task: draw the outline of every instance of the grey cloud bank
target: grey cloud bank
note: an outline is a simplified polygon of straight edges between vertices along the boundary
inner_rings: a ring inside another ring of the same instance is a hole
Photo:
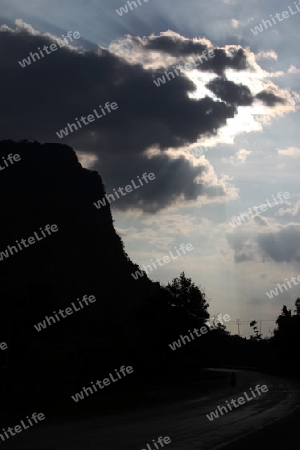
[[[13,89],[18,99],[19,108],[13,112],[13,121],[8,113],[3,115],[2,138],[31,139],[32,135],[36,140],[48,141],[53,139],[53,130],[59,130],[57,136],[78,150],[100,156],[94,168],[104,174],[107,191],[112,190],[117,183],[123,185],[137,173],[142,172],[146,164],[149,172],[166,175],[156,181],[156,189],[139,189],[116,204],[117,209],[126,210],[137,204],[144,212],[154,213],[171,205],[181,198],[192,202],[205,195],[212,200],[226,195],[225,185],[217,180],[212,184],[200,184],[195,180],[207,170],[205,164],[194,166],[184,157],[176,159],[167,154],[168,147],[178,148],[192,144],[205,134],[209,137],[226,124],[227,119],[235,117],[239,103],[243,103],[244,93],[238,87],[232,99],[229,93],[229,87],[220,80],[219,84],[224,84],[225,99],[217,102],[208,97],[193,99],[188,94],[196,88],[191,80],[183,75],[175,79],[161,90],[152,83],[154,79],[164,74],[161,70],[147,69],[141,64],[132,64],[103,48],[98,52],[89,51],[82,54],[65,46],[55,56],[55,66],[52,58],[44,58],[31,70],[23,71],[28,90],[12,83],[19,73],[19,68],[14,62],[30,48],[40,48],[51,43],[51,39],[40,35],[32,35],[25,29],[15,30],[8,28],[0,30],[1,38],[0,56],[3,63],[3,82],[0,87],[0,94],[3,102],[10,103],[9,93]],[[194,57],[211,48],[207,45],[170,32],[170,35],[148,37],[141,42],[135,38],[131,39],[145,56],[155,50],[162,56],[166,54],[177,58]],[[210,46],[216,56],[203,61],[197,69],[222,76],[227,68],[237,71],[246,69],[248,64],[246,50],[238,46],[231,46],[230,51]],[[78,117],[71,124],[68,119],[74,116],[74,103],[70,99],[76,99],[76,111],[93,111],[95,98],[99,99],[99,104],[106,104],[108,91],[120,109],[113,114],[107,114],[100,127],[95,114],[87,119]],[[62,90],[61,73],[69,73],[71,64],[72,74]],[[156,145],[162,150],[148,159],[147,150]],[[37,96],[32,96],[31,91],[43,91],[42,99]],[[180,102],[181,119],[178,123],[178,98]],[[125,158],[127,165],[118,164]],[[66,128],[60,129],[62,123],[67,123]],[[38,112],[44,107],[44,115]],[[74,134],[81,127],[81,133]],[[9,59],[4,56],[8,54],[12,55]]]

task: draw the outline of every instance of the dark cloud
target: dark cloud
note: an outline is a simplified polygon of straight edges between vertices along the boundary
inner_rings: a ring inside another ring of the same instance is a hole
[[[262,91],[256,95],[256,99],[257,98],[262,101],[266,105],[271,107],[276,105],[276,103],[280,103],[283,104],[287,101],[286,100],[280,97],[279,97],[272,93],[271,93],[264,90]]]
[[[226,236],[229,246],[233,249],[234,253],[234,262],[239,263],[249,261],[254,261],[254,250],[252,244],[246,238],[245,233],[237,233],[231,234],[227,233]]]
[[[98,160],[96,168],[102,176],[108,192],[128,184],[130,180],[145,172],[154,172],[157,180],[114,203],[119,208],[139,207],[153,212],[171,204],[180,198],[191,200],[203,195],[211,197],[224,196],[225,192],[221,184],[209,187],[195,183],[196,177],[204,173],[207,166],[194,168],[183,157],[175,160],[163,153],[148,157],[145,152],[151,147],[156,147],[163,151],[171,147],[175,148],[193,143],[201,136],[216,134],[219,128],[225,125],[228,118],[233,118],[237,110],[237,106],[215,101],[208,97],[197,100],[189,97],[189,93],[195,89],[193,83],[183,76],[177,77],[158,89],[152,81],[163,74],[162,70],[146,70],[139,64],[133,65],[104,49],[98,54],[92,51],[79,52],[66,46],[53,52],[23,68],[17,62],[29,56],[30,52],[35,52],[54,42],[48,37],[33,34],[25,29],[11,31],[7,29],[0,31],[0,55],[2,63],[2,75],[0,89],[1,102],[5,107],[1,116],[1,139],[26,139],[44,142],[62,142],[70,145],[76,150],[97,154]],[[57,137],[56,132],[75,122],[75,118],[86,117],[108,101],[118,103],[118,109],[70,134],[61,140]],[[217,68],[234,67],[240,70],[244,65],[244,51],[233,52],[231,57],[225,55],[224,51],[216,49],[216,57],[207,62]],[[230,84],[231,94],[240,103],[245,97],[246,89]],[[193,46],[193,42],[178,50],[189,52]]]
[[[245,70],[250,67],[247,61],[247,57],[245,51],[241,48],[232,47],[227,51],[229,51],[229,55],[222,49],[214,49],[215,57],[208,60],[203,63],[204,69],[205,71],[207,67],[219,75],[223,74],[225,69],[229,68],[233,69],[237,71]]]
[[[195,55],[204,51],[202,50],[207,50],[207,46],[198,42],[186,39],[183,39],[178,36],[168,36],[165,35],[161,36],[155,36],[151,37],[146,40],[145,48],[149,50],[154,50],[166,53],[170,55],[178,57],[182,56],[186,56]],[[135,39],[136,43],[139,40]]]
[[[234,258],[235,256],[235,262],[238,263],[249,261],[253,261],[253,256],[251,256],[248,254],[241,252],[235,252]]]
[[[169,36],[164,35],[160,36],[152,36],[144,41],[144,49],[162,52],[174,57],[200,56],[204,50],[209,51],[210,47],[194,40],[187,40],[180,36],[174,35]],[[205,59],[203,57],[201,66],[197,70],[206,71],[212,71],[221,76],[228,67],[237,71],[244,70],[248,67],[246,52],[241,48],[232,46],[228,50],[228,52],[221,48],[214,48],[214,57]],[[136,43],[140,42],[139,38],[134,38]]]
[[[207,168],[201,167],[191,167],[188,162],[183,157],[175,160],[171,159],[166,155],[159,155],[155,158],[150,159],[145,167],[146,171],[155,173],[156,177],[148,186],[143,187],[143,196],[141,199],[139,190],[136,190],[128,196],[128,204],[125,200],[117,206],[124,210],[133,205],[135,205],[147,212],[153,213],[158,209],[166,207],[175,201],[183,194],[183,201],[196,200],[199,195],[207,195],[210,197],[225,196],[225,192],[221,186],[212,186],[208,187],[202,184],[195,184],[195,178],[205,172]],[[118,171],[119,177],[122,178],[122,173]]]
[[[300,261],[300,227],[291,225],[281,230],[276,233],[262,234],[258,235],[257,242],[264,257],[270,260],[274,260],[276,262],[285,262]]]
[[[259,216],[254,216],[254,221],[255,221],[257,225],[262,226],[268,226],[267,222]]]
[[[272,260],[278,263],[283,262],[300,262],[300,225],[290,225],[274,233],[260,233],[253,237],[250,236],[243,232],[236,232],[233,234],[227,234],[226,236],[229,246],[233,249],[235,261],[237,263],[248,261],[255,261],[259,256],[262,262],[267,262]]]
[[[249,89],[249,88],[241,84],[238,85],[231,81],[229,81],[223,77],[218,77],[209,82],[206,86],[210,90],[215,93],[216,96],[220,98],[227,103],[231,104],[235,104],[239,106],[250,106],[253,102],[253,98]]]

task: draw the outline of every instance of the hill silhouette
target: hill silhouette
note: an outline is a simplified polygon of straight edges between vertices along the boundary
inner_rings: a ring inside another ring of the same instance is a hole
[[[37,233],[41,238],[41,230],[48,224],[57,224],[58,231],[23,249],[10,253],[0,261],[1,273],[1,337],[8,345],[7,353],[1,352],[1,372],[7,394],[1,393],[8,403],[13,403],[16,397],[20,403],[31,402],[43,392],[43,400],[52,399],[54,389],[57,397],[62,390],[65,395],[69,385],[84,383],[85,378],[117,368],[122,364],[145,364],[149,361],[150,329],[154,309],[150,307],[150,302],[159,287],[145,276],[135,281],[130,273],[138,269],[125,252],[122,241],[115,231],[109,204],[97,210],[92,203],[105,196],[104,184],[97,172],[82,168],[74,151],[68,145],[2,141],[0,145],[0,160],[4,168],[0,173],[1,219],[0,252]],[[85,295],[95,295],[96,301],[83,309],[38,332],[33,326],[62,308],[67,308],[72,302],[77,303]],[[21,159],[5,168],[4,162],[9,154],[19,154]],[[148,352],[147,359],[142,357]]]

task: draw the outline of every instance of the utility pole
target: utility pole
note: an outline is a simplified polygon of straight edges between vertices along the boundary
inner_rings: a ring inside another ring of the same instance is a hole
[[[273,333],[270,327],[269,329],[270,337],[272,337]]]
[[[240,328],[239,327],[240,319],[237,319],[238,331],[238,336],[240,336]]]

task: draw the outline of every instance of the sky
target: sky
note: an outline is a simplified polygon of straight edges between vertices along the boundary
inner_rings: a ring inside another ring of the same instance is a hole
[[[151,279],[166,284],[183,271],[206,292],[211,314],[229,314],[233,321],[262,321],[263,335],[268,337],[283,304],[292,310],[300,289],[290,278],[300,276],[300,212],[299,169],[300,147],[298,140],[300,93],[299,31],[300,5],[291,1],[193,0],[136,0],[136,6],[123,0],[25,0],[1,0],[0,31],[1,82],[0,139],[24,139],[67,144],[74,148],[83,166],[100,173],[108,194],[139,180],[145,172],[156,177],[111,202],[114,225],[124,242],[126,251],[133,261],[142,266],[172,253],[178,257],[148,273]],[[182,244],[191,244],[193,249],[179,256],[176,250]],[[267,295],[278,283],[287,285],[271,298]],[[94,121],[85,119],[71,129],[66,126],[92,114]],[[241,324],[241,335],[249,336],[249,324]],[[237,324],[229,324],[227,328],[236,334]],[[40,56],[29,56],[41,50]]]

